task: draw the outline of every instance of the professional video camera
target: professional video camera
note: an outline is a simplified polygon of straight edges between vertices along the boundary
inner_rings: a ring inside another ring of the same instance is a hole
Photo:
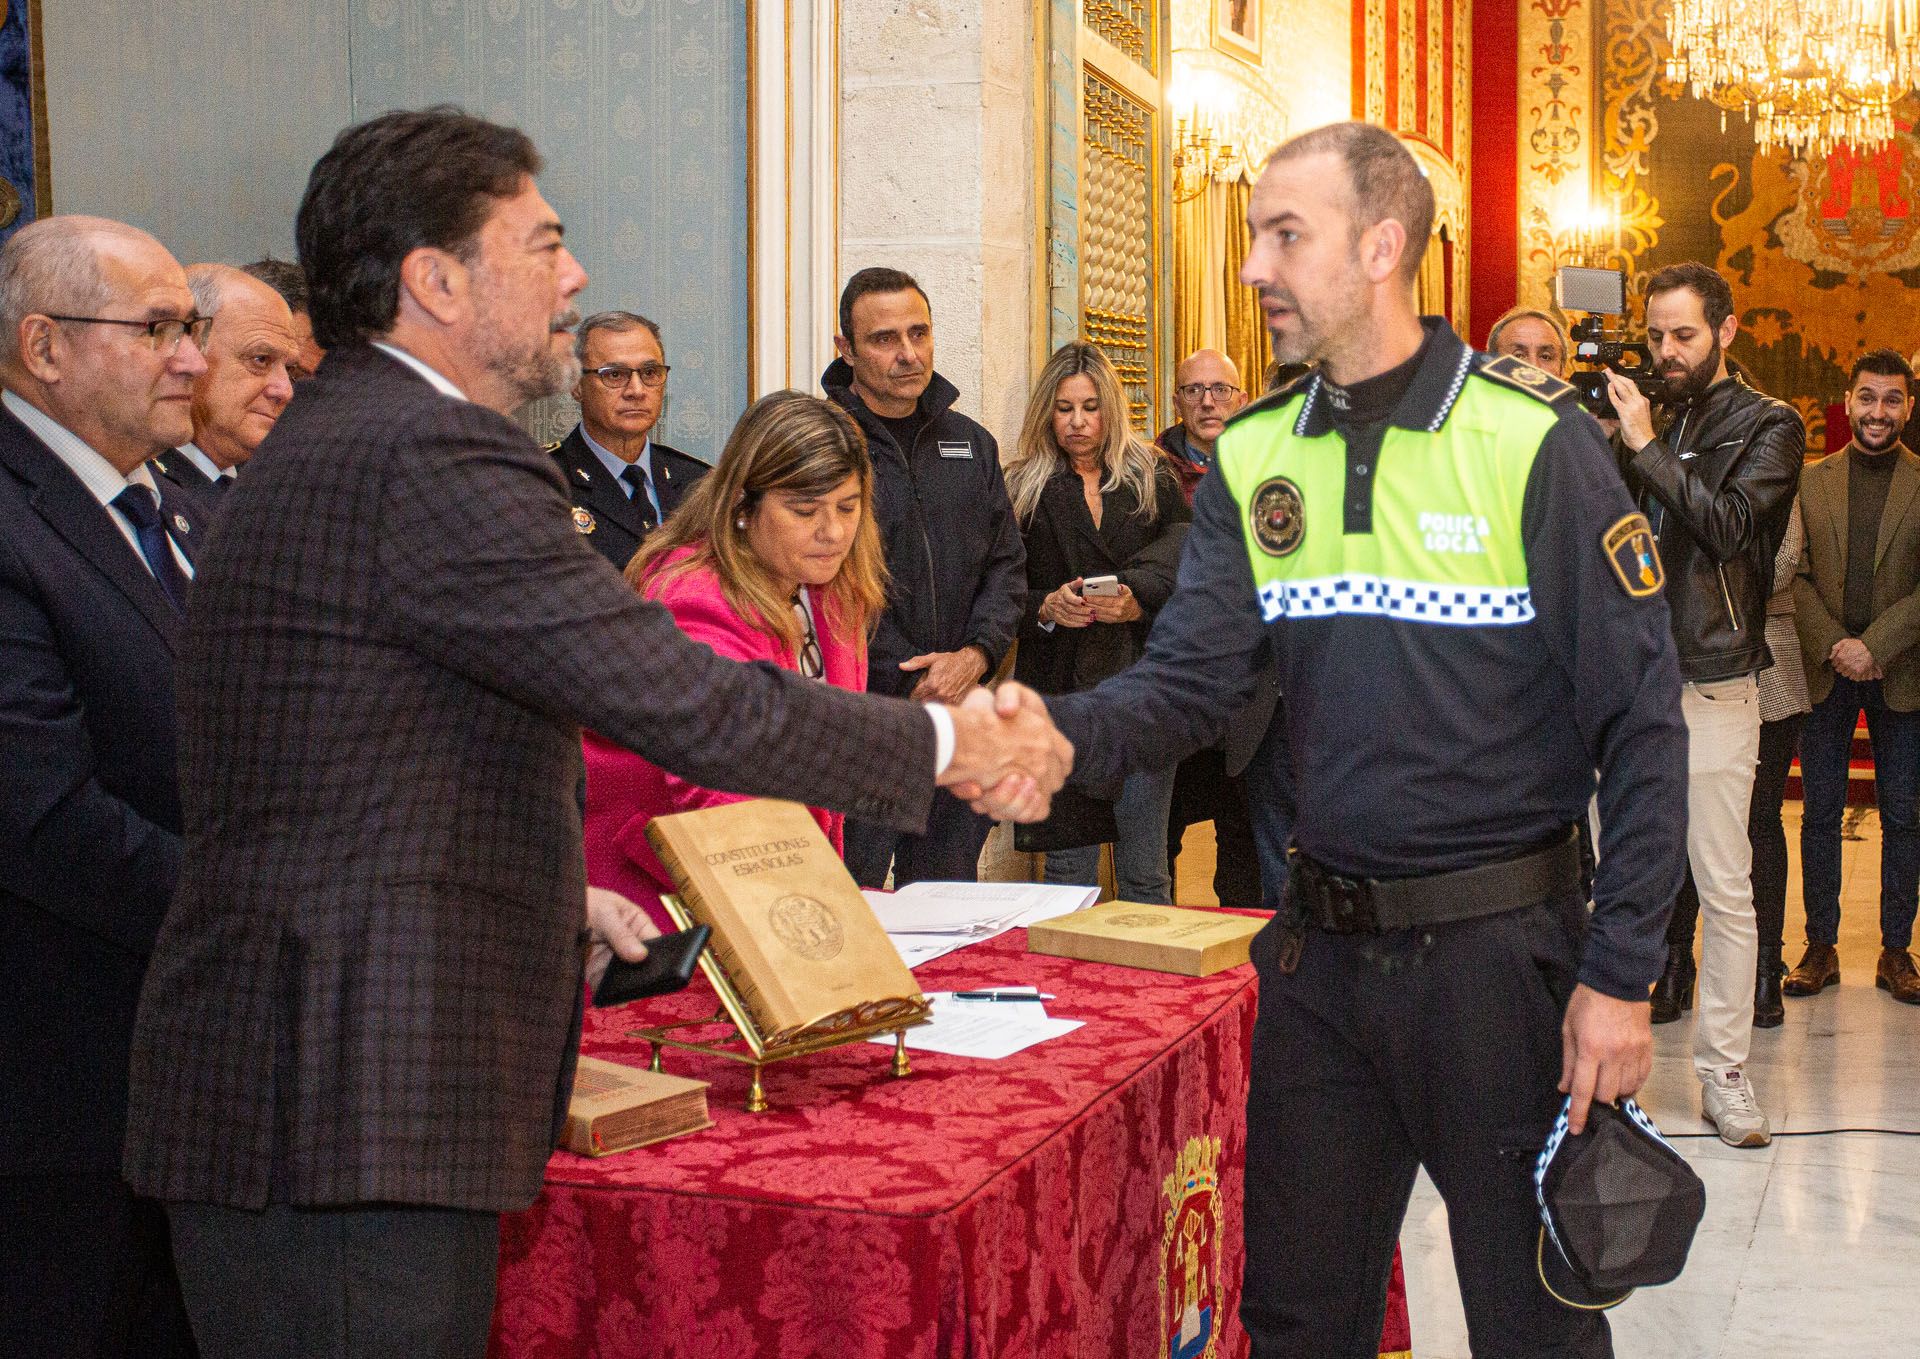
[[[1607,328],[1602,317],[1620,318],[1625,312],[1625,276],[1622,270],[1564,266],[1555,272],[1555,300],[1562,311],[1587,312],[1586,318],[1572,325],[1569,334],[1574,346],[1571,358],[1578,367],[1568,376],[1584,407],[1598,418],[1616,417],[1604,374],[1610,370],[1630,379],[1652,404],[1660,404],[1665,394],[1665,384],[1654,372],[1651,351],[1643,341],[1630,340],[1624,330]]]

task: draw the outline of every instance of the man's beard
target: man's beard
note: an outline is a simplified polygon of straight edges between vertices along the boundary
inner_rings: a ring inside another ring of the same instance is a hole
[[[1720,368],[1723,352],[1716,333],[1709,352],[1699,365],[1689,368],[1680,374],[1660,373],[1669,399],[1676,402],[1685,402],[1702,394],[1713,382]]]
[[[1902,422],[1892,421],[1887,424],[1884,434],[1876,437],[1878,441],[1872,441],[1867,434],[1864,422],[1855,424],[1853,428],[1854,441],[1860,448],[1869,453],[1882,453],[1894,445],[1903,432]]]
[[[547,334],[537,341],[517,343],[509,339],[509,328],[496,324],[488,309],[482,309],[481,332],[488,347],[481,357],[485,368],[505,384],[520,405],[571,390],[581,378],[582,366],[570,343],[556,351],[553,335],[578,325],[580,318],[578,311],[570,308],[551,317]]]

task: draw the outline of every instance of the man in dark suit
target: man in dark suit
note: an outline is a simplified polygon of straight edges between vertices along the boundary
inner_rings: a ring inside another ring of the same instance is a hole
[[[186,271],[198,313],[214,319],[205,348],[206,370],[195,382],[192,402],[193,440],[164,451],[153,459],[162,474],[213,509],[232,485],[237,472],[263,441],[293,396],[289,365],[296,357],[290,309],[277,291],[234,267],[220,264],[195,264]]]
[[[223,505],[221,528],[202,554],[180,672],[186,867],[154,953],[135,1031],[126,1172],[134,1187],[168,1202],[183,1287],[203,1354],[222,1356],[479,1355],[487,1342],[499,1213],[525,1207],[537,1193],[571,1085],[585,964],[643,955],[644,916],[631,901],[585,887],[579,806],[581,724],[702,785],[832,807],[912,829],[924,823],[936,780],[963,789],[987,813],[1039,817],[1072,758],[1031,693],[973,694],[953,709],[850,694],[774,668],[723,662],[613,575],[568,525],[563,483],[553,462],[505,413],[574,381],[570,300],[587,281],[533,180],[540,158],[522,133],[443,108],[386,115],[344,131],[314,169],[296,225],[324,362]]]
[[[142,976],[182,862],[181,815],[176,779],[173,667],[196,536],[195,508],[156,484],[146,461],[156,447],[185,441],[191,381],[203,370],[192,298],[180,265],[147,233],[99,219],[53,216],[21,228],[0,253],[0,643],[0,1029],[0,1354],[157,1357],[192,1353],[160,1204],[133,1195],[120,1177],[130,1039]]]
[[[658,326],[647,318],[628,311],[606,311],[589,316],[578,328],[574,349],[583,371],[572,390],[582,418],[567,437],[550,447],[568,487],[573,528],[618,569],[623,571],[649,530],[663,521],[711,465],[650,438],[663,410],[669,371]]]

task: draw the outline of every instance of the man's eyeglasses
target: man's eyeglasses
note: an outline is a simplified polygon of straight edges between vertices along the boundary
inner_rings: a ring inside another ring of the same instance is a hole
[[[170,355],[178,349],[183,339],[190,335],[197,347],[204,348],[214,318],[195,314],[186,318],[165,318],[148,321],[140,321],[111,318],[47,314],[51,320],[74,323],[115,325],[134,328],[145,332],[148,343],[153,349]]]
[[[1233,395],[1239,393],[1241,389],[1231,384],[1217,382],[1211,384],[1193,383],[1180,386],[1175,389],[1176,393],[1184,399],[1191,402],[1197,402],[1209,394],[1217,401],[1223,402]]]
[[[604,388],[613,391],[624,389],[632,377],[637,376],[646,388],[661,388],[666,381],[670,370],[670,365],[649,362],[636,367],[629,367],[621,365],[608,365],[588,370]]]

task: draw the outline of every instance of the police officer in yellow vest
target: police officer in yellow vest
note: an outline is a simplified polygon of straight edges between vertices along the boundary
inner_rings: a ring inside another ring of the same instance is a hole
[[[1562,1305],[1539,1282],[1532,1163],[1563,1106],[1577,1131],[1592,1100],[1613,1101],[1640,1088],[1652,1064],[1647,992],[1663,961],[1663,925],[1683,869],[1686,775],[1680,683],[1657,553],[1596,426],[1562,382],[1518,361],[1471,352],[1442,320],[1417,316],[1412,285],[1433,218],[1432,189],[1391,133],[1344,123],[1301,135],[1274,152],[1250,199],[1251,248],[1240,277],[1258,290],[1281,362],[1317,361],[1317,371],[1244,410],[1219,437],[1217,474],[1200,482],[1177,591],[1159,616],[1141,663],[1090,691],[1047,701],[1078,754],[1074,778],[1099,788],[1208,744],[1251,695],[1263,636],[1281,664],[1284,736],[1296,815],[1286,907],[1255,944],[1262,989],[1249,1100],[1242,1316],[1258,1359],[1356,1359],[1376,1352],[1394,1246],[1418,1166],[1425,1166],[1446,1202],[1471,1343],[1478,1356],[1603,1356],[1612,1352],[1605,1316]],[[1594,791],[1597,771],[1603,834],[1590,918],[1571,829]]]

